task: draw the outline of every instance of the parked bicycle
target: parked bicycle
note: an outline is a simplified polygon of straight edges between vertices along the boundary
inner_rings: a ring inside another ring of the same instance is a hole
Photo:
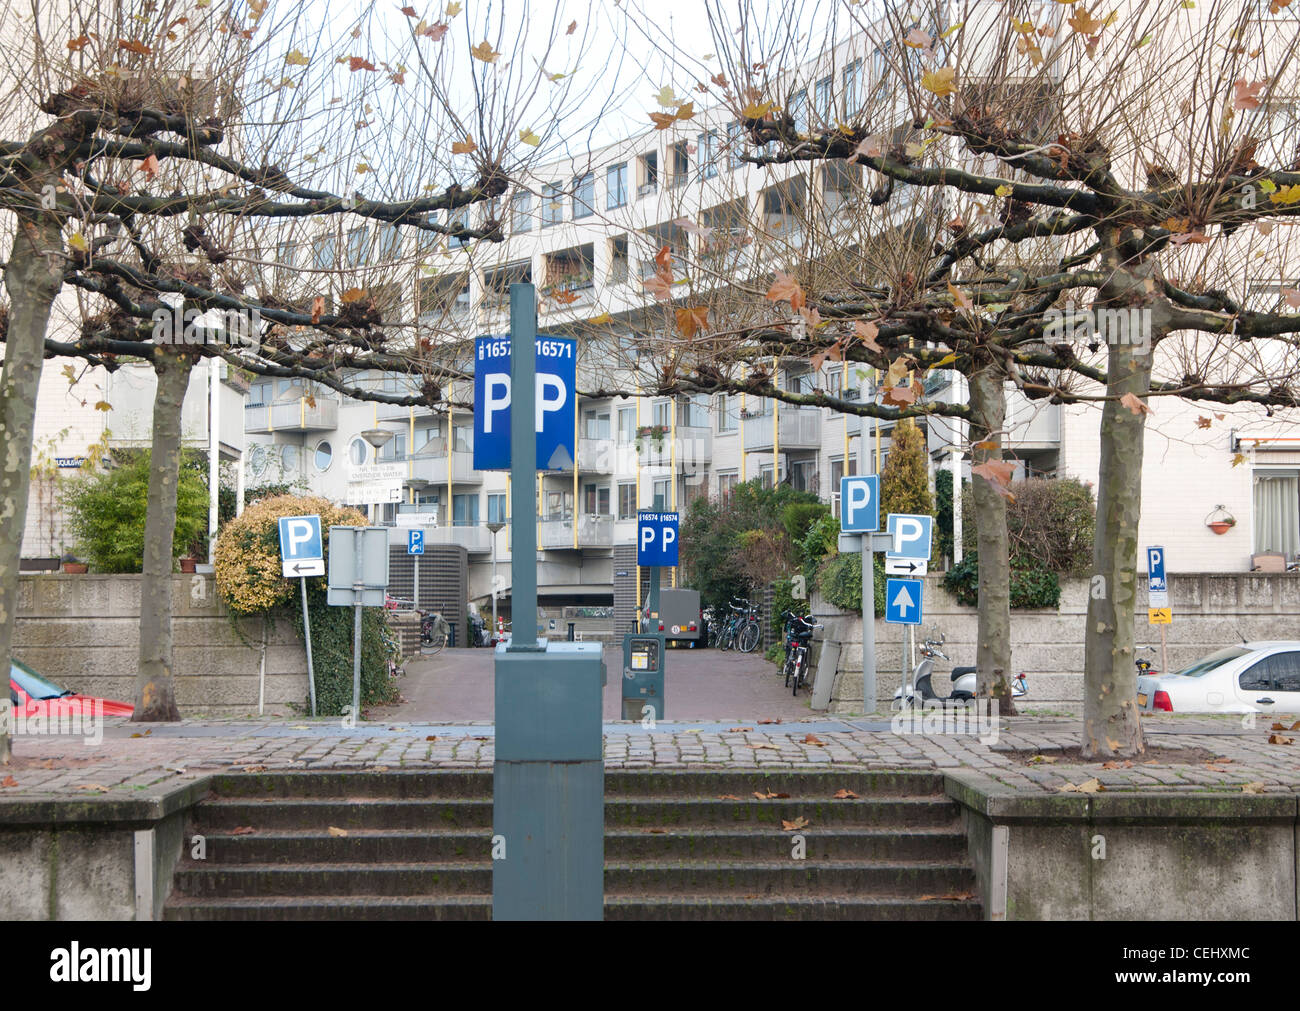
[[[421,618],[421,653],[427,655],[433,655],[440,651],[446,643],[448,639],[450,628],[448,624],[439,612],[416,609]]]
[[[406,672],[401,664],[402,656],[402,649],[399,641],[387,626],[383,624],[380,631],[382,644],[384,651],[388,675],[392,678],[405,676]]]
[[[757,608],[742,600],[738,603],[734,600],[728,604],[729,615],[723,623],[717,638],[718,649],[729,650],[734,646],[744,652],[750,652],[757,646],[761,634],[757,618]]]
[[[815,630],[825,627],[812,620],[812,615],[801,616],[787,610],[781,616],[785,620],[784,633],[786,658],[783,670],[785,677],[785,685],[792,688],[792,695],[797,696],[800,688],[809,683],[810,655],[810,643]]]

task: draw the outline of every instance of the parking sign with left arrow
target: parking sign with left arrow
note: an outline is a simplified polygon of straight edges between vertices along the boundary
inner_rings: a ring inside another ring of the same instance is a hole
[[[325,572],[320,519],[319,515],[281,517],[278,522],[283,571],[285,577],[323,576]]]

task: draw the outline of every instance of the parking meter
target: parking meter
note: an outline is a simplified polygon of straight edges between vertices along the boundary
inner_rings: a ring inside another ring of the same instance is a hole
[[[625,634],[623,651],[622,714],[624,720],[642,720],[644,706],[651,706],[656,720],[664,720],[665,656],[665,637],[662,633],[641,633]]]

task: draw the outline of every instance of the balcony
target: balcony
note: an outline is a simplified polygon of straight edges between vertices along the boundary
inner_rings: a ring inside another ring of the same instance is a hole
[[[611,547],[613,543],[613,517],[609,515],[584,514],[578,517],[576,541],[578,549]],[[572,517],[549,517],[541,520],[539,527],[539,548],[555,550],[573,550],[575,545],[575,531]]]
[[[376,422],[404,422],[409,420],[413,410],[416,418],[429,416],[432,412],[429,407],[422,405],[411,407],[380,403],[376,405]]]
[[[454,526],[450,527],[440,527],[426,532],[426,544],[455,544],[464,546],[470,554],[490,554],[492,547],[492,534],[485,526],[477,525]]]
[[[1006,395],[1007,408],[1005,425],[1007,433],[1006,444],[1019,450],[1036,449],[1059,449],[1061,437],[1061,406],[1041,400],[1030,401],[1016,390],[1008,389]]]
[[[776,430],[775,417],[772,413],[744,418],[744,451],[749,452],[772,451],[778,434],[781,449],[785,450],[820,449],[822,444],[822,410],[818,408],[792,408],[781,407],[779,411],[779,434]]]
[[[678,425],[675,430],[675,461],[677,470],[693,470],[709,465],[712,453],[712,428],[705,426],[699,427]],[[669,430],[658,442],[652,435],[638,436],[640,463],[647,467],[671,467],[674,462],[674,446],[673,431]]]
[[[338,404],[336,400],[320,397],[315,398],[299,397],[285,402],[255,405],[245,405],[245,433],[298,432],[331,431],[337,429],[338,413]]]
[[[445,438],[433,438],[421,450],[401,460],[410,464],[410,478],[427,480],[433,486],[445,486],[449,481],[449,464]],[[462,450],[452,454],[450,460],[450,479],[453,484],[465,484],[482,485],[483,474],[473,469],[472,451]]]

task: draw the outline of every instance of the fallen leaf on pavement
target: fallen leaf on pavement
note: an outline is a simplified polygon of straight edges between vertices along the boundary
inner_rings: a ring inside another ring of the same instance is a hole
[[[1265,789],[1265,784],[1261,782],[1249,782],[1242,785],[1242,792],[1252,794],[1262,794]]]
[[[247,773],[267,772],[267,766],[263,764],[257,764],[255,765],[249,765],[243,766],[243,770]]]
[[[746,732],[753,731],[755,727],[733,727],[728,730],[729,733]]]
[[[1114,760],[1103,762],[1101,768],[1109,770],[1133,767],[1134,763],[1130,760],[1124,760],[1120,761]]]
[[[858,795],[854,792],[846,788],[842,788],[833,795],[835,799],[858,799]]]
[[[345,837],[349,834],[347,830],[338,827],[330,826],[328,829],[329,835],[335,837]]]
[[[801,816],[791,821],[782,820],[783,829],[789,831],[801,829],[808,826],[810,823],[805,817]]]
[[[1057,756],[1048,756],[1040,754],[1036,754],[1029,760],[1029,764],[1049,764],[1057,762],[1060,758]]]
[[[475,736],[473,739],[477,741],[487,741],[493,739],[488,736]]]
[[[438,739],[437,735],[426,735],[426,741],[435,741]]]
[[[738,801],[741,799],[737,796],[727,794],[729,795],[718,795],[717,799],[722,800],[729,800]]]
[[[1288,729],[1283,723],[1279,722],[1275,722],[1271,724],[1270,730],[1275,731],[1282,731]]]
[[[815,746],[826,746],[826,742],[818,738],[813,733],[807,733],[802,743],[803,743]]]
[[[952,900],[959,901],[968,901],[976,896],[972,893],[945,893],[947,894],[924,895],[920,896],[920,901]]]
[[[780,718],[765,718],[757,721],[759,725],[779,724],[784,721]]]
[[[666,834],[667,830],[663,828],[646,828],[641,830],[643,833],[654,834]]]
[[[762,749],[779,750],[776,745],[768,743],[750,743],[745,745],[745,746],[755,750]]]
[[[255,833],[256,829],[251,826],[240,826],[232,829],[231,832],[232,835],[246,835]]]
[[[371,771],[379,773],[383,773],[388,771],[389,767],[385,765],[372,766]]]
[[[1281,745],[1289,745],[1294,743],[1294,738],[1286,737],[1279,734],[1270,734],[1267,743]]]
[[[296,724],[294,725],[290,725],[288,729],[305,730],[310,729],[310,726],[305,724]]]
[[[0,787],[7,788],[17,787],[19,785],[17,780],[11,775],[7,775],[0,783]]]
[[[1069,783],[1060,788],[1060,792],[1076,792],[1089,794],[1100,792],[1104,792],[1105,788],[1098,779],[1094,778],[1077,785]]]
[[[103,785],[91,783],[89,784],[80,784],[74,787],[75,790],[92,791],[94,792],[105,793],[109,792],[109,788]]]
[[[767,791],[769,792],[754,791],[752,795],[758,799],[767,799],[776,798],[777,794],[775,792]]]

